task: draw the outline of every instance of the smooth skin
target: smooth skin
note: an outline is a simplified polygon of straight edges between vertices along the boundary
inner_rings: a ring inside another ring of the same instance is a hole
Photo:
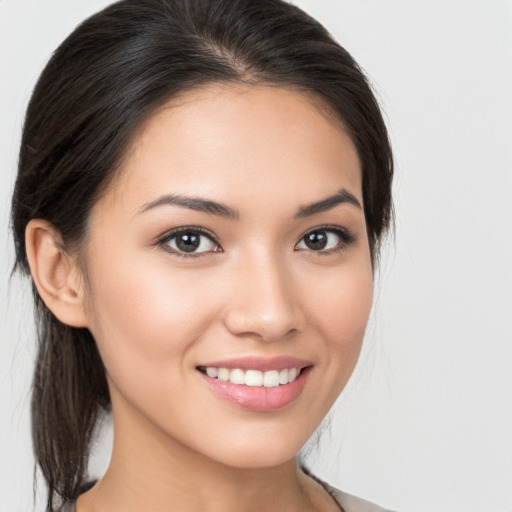
[[[136,133],[115,180],[92,210],[87,235],[78,255],[64,253],[59,247],[59,234],[43,220],[32,220],[27,229],[27,250],[33,278],[43,299],[62,322],[91,329],[105,366],[112,400],[114,443],[110,467],[96,486],[78,499],[78,512],[202,511],[211,512],[340,510],[329,495],[296,467],[296,455],[330,409],[352,373],[359,354],[372,301],[373,276],[363,208],[360,164],[354,145],[342,127],[303,93],[278,87],[216,84],[182,94],[154,112]],[[206,384],[197,367],[213,361],[250,356],[269,358],[284,355],[306,359],[312,366],[301,394],[291,403],[275,411],[254,412],[216,395]],[[231,215],[200,211],[167,202],[165,196],[193,197],[221,203],[230,209]],[[297,216],[298,211],[335,195],[341,190],[358,201],[344,201]],[[187,227],[200,242],[190,256],[183,255],[183,235],[173,235],[172,229]],[[324,248],[306,243],[308,234],[319,233],[327,243]]]

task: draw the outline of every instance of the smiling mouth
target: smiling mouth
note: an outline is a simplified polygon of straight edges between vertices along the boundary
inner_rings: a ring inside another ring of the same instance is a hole
[[[274,370],[262,371],[254,369],[245,370],[238,368],[228,368],[207,366],[200,366],[196,368],[202,373],[213,379],[225,382],[229,382],[236,385],[252,387],[266,387],[268,388],[281,386],[292,383],[301,373],[307,367],[301,368],[292,367],[279,370]]]

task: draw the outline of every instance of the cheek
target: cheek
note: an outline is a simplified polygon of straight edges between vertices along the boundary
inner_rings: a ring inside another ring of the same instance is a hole
[[[373,275],[370,263],[362,259],[360,264],[348,267],[345,271],[334,273],[322,280],[323,286],[314,288],[313,292],[309,295],[309,302],[314,306],[314,310],[309,315],[314,328],[319,332],[327,349],[325,353],[330,359],[330,366],[333,372],[339,372],[339,378],[344,383],[350,375],[357,361],[360,351],[366,327],[372,305],[373,287]]]
[[[129,265],[117,265],[113,268],[106,263],[103,268],[99,261],[93,277],[94,301],[94,308],[91,312],[91,331],[97,343],[107,371],[115,380],[115,374],[128,373],[142,377],[149,367],[150,372],[168,371],[169,362],[178,365],[183,363],[188,350],[204,331],[214,315],[215,304],[210,297],[203,297],[198,288],[200,279],[167,271],[154,264],[150,265],[140,262]]]

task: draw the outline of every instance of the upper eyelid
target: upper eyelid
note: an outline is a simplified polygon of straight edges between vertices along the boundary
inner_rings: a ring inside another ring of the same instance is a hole
[[[166,231],[157,237],[159,240],[164,238],[171,237],[182,232],[191,231],[196,231],[207,236],[211,237],[213,240],[218,241],[218,239],[214,233],[210,230],[201,226],[195,225],[186,226],[182,226],[170,229]],[[309,233],[319,230],[334,231],[340,231],[348,234],[349,232],[347,229],[341,226],[337,225],[323,224],[325,225],[320,225],[309,228],[302,233],[299,239],[300,239]]]
[[[197,232],[201,234],[210,238],[211,240],[220,245],[218,240],[214,233],[207,229],[200,226],[182,226],[180,227],[174,228],[167,231],[157,237],[157,241],[160,243],[165,243],[178,234],[190,231],[191,232]]]
[[[312,228],[310,228],[304,232],[301,236],[299,240],[300,242],[307,234],[317,231],[327,231],[335,233],[340,235],[340,233],[349,238],[355,238],[355,234],[351,231],[341,226],[335,225],[322,225]]]

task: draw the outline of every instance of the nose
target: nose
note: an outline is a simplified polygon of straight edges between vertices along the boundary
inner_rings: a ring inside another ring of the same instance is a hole
[[[224,322],[228,330],[235,335],[252,337],[266,341],[272,341],[279,340],[303,329],[304,319],[296,292],[297,284],[294,280],[292,272],[276,259],[266,255],[266,257],[252,258],[241,265],[231,275],[231,297],[224,313]]]

